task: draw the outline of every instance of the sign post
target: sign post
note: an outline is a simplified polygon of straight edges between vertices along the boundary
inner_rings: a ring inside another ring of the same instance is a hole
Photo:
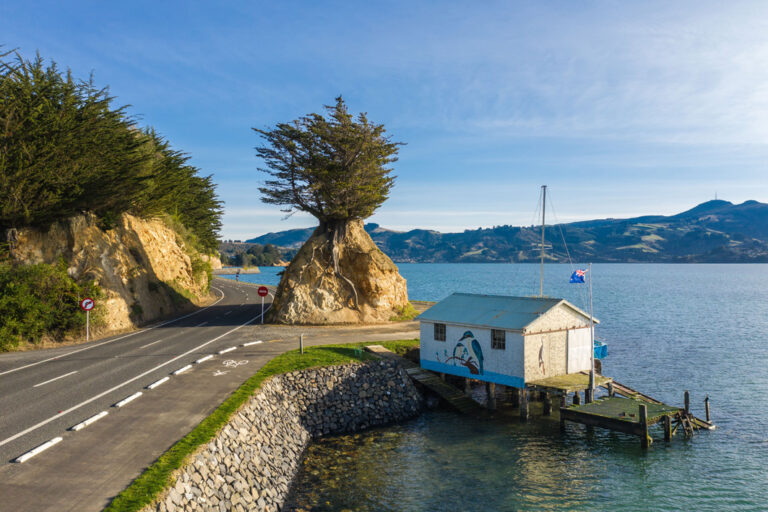
[[[261,324],[265,323],[264,322],[264,298],[268,295],[269,291],[267,287],[263,286],[260,286],[257,291],[258,294],[261,298]]]
[[[95,307],[95,301],[91,298],[85,298],[80,302],[80,306],[86,313],[86,341],[89,341],[89,317],[90,311]]]

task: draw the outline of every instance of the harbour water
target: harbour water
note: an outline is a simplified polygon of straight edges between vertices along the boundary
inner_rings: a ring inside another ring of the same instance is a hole
[[[298,483],[294,504],[308,510],[389,510],[394,511],[501,510],[768,510],[768,265],[704,265],[600,264],[592,266],[595,314],[601,321],[596,334],[610,345],[603,372],[628,385],[673,404],[682,404],[683,390],[691,390],[694,413],[703,417],[703,398],[709,394],[717,431],[699,433],[689,440],[678,435],[667,445],[656,432],[656,441],[646,453],[639,448],[636,438],[571,424],[563,434],[555,421],[540,419],[525,423],[514,420],[482,420],[434,410],[406,424],[319,441],[310,448]],[[454,291],[532,296],[538,293],[538,266],[523,264],[400,264],[412,300],[439,300]],[[586,304],[585,286],[568,284],[570,265],[545,265],[545,294],[565,298],[584,308]],[[263,274],[243,277],[267,284],[277,284],[277,269],[263,269]]]

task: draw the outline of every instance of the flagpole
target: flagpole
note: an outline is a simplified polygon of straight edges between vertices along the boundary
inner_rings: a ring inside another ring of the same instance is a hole
[[[590,352],[591,366],[589,382],[590,394],[590,401],[594,400],[595,386],[595,372],[594,349],[594,325],[593,304],[592,293],[591,262],[588,265],[589,292],[590,314]]]

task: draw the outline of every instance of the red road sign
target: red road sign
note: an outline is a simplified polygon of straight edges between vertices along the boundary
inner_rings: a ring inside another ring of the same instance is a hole
[[[80,303],[80,307],[85,311],[89,311],[93,309],[95,305],[95,301],[91,298],[84,298]]]
[[[258,295],[262,297],[263,297],[267,296],[269,292],[268,288],[264,286],[260,286],[257,291]]]

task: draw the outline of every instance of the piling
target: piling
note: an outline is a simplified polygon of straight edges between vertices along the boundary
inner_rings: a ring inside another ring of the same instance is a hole
[[[707,394],[704,401],[705,403],[705,417],[707,422],[711,424],[710,411],[709,398]]]
[[[648,433],[648,428],[647,405],[645,404],[639,404],[640,433],[641,437],[641,447],[645,449],[649,447],[650,439]]]
[[[552,401],[550,395],[550,394],[545,392],[544,394],[543,407],[543,416],[547,416],[551,415],[552,407]]]
[[[685,390],[684,395],[684,406],[686,415],[690,414],[690,395],[688,390]]]
[[[513,387],[511,389],[510,398],[510,402],[512,407],[519,407],[520,405],[520,397],[521,393],[519,388]]]
[[[663,420],[664,434],[664,440],[667,442],[671,441],[672,431],[672,421],[670,415],[665,415]]]
[[[488,409],[492,410],[496,410],[496,383],[486,383],[487,403]]]
[[[520,395],[520,415],[523,420],[527,420],[529,416],[528,392],[527,388],[522,388]]]
[[[579,390],[574,392],[573,401],[573,405],[581,405],[581,398]]]
[[[607,385],[608,391],[609,396],[611,397],[615,396],[615,392],[613,382],[609,382]]]
[[[467,378],[465,378],[465,382],[464,391],[466,396],[471,396],[472,392],[471,383],[471,379]]]

